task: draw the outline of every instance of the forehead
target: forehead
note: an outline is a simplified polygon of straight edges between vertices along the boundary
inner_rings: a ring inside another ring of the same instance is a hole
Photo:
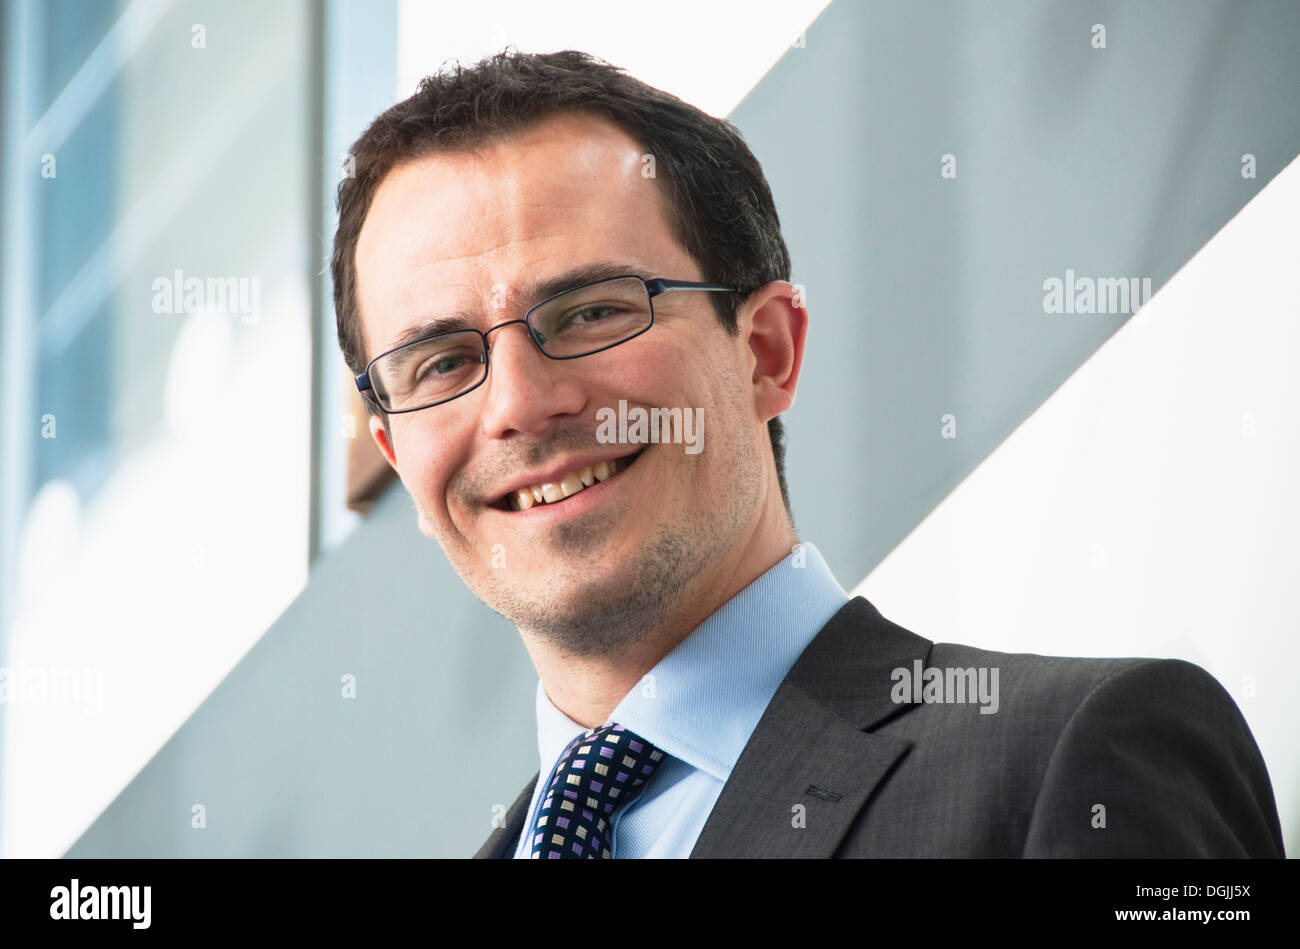
[[[644,174],[644,149],[625,132],[606,120],[579,112],[549,118],[501,141],[469,151],[434,155],[398,166],[380,183],[358,239],[356,251],[357,295],[368,356],[381,351],[409,325],[454,310],[482,308],[484,325],[500,318],[487,307],[515,298],[519,287],[594,261],[621,260],[651,271],[685,267],[689,258],[670,233],[660,185]]]

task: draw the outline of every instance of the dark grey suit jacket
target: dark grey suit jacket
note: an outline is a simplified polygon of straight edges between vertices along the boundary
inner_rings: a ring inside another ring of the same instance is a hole
[[[1202,668],[1181,660],[1064,658],[1002,653],[927,640],[885,619],[867,600],[857,596],[828,622],[790,670],[752,734],[690,854],[700,857],[1284,857],[1279,820],[1268,772],[1248,726],[1227,691]],[[999,669],[999,711],[982,715],[978,703],[899,704],[893,700],[894,669],[911,669],[918,658],[927,667]],[[480,858],[512,857],[537,778],[535,774],[476,856]]]

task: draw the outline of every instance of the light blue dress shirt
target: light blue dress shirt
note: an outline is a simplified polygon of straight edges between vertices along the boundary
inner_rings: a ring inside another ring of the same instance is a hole
[[[668,755],[639,796],[614,814],[612,858],[688,857],[749,738],[785,676],[806,647],[849,598],[812,544],[803,543],[716,611],[653,668],[619,703],[608,718],[655,744]],[[540,771],[514,857],[530,858],[532,831],[540,804],[562,751],[586,729],[553,706],[539,680],[536,701]]]

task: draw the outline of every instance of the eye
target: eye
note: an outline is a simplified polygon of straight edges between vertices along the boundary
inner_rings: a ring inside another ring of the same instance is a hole
[[[466,361],[465,357],[460,355],[445,355],[425,362],[416,373],[416,379],[422,379],[429,375],[443,375],[454,372],[463,367]]]
[[[607,318],[615,312],[617,308],[611,305],[591,306],[576,310],[567,315],[560,329],[573,325],[581,325],[595,323]]]

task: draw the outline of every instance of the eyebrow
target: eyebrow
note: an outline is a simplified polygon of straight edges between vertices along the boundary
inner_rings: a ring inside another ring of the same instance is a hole
[[[561,292],[601,280],[627,275],[635,275],[647,280],[652,278],[652,272],[634,263],[615,260],[601,260],[578,266],[544,279],[534,278],[523,282],[519,295],[531,306]],[[421,320],[408,326],[397,335],[385,352],[392,350],[442,332],[475,328],[476,317],[480,314],[476,309],[467,309],[443,316]]]

